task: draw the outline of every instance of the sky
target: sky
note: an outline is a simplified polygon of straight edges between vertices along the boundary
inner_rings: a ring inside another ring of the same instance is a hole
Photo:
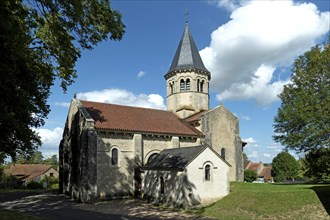
[[[65,94],[61,88],[57,80],[48,101],[51,111],[44,126],[36,129],[44,144],[39,148],[45,158],[58,153],[58,146],[62,136],[71,99],[76,94],[78,99],[160,109],[166,109],[166,86],[164,77],[170,66],[185,27],[186,20],[206,68],[211,72],[210,91],[210,109],[222,104],[239,118],[241,138],[248,143],[243,149],[251,161],[269,163],[285,147],[273,141],[273,121],[281,102],[278,97],[284,85],[290,83],[291,69],[293,61],[313,46],[325,42],[330,30],[330,3],[325,0],[313,1],[269,0],[243,1],[235,0],[173,1],[127,1],[111,1],[111,6],[122,13],[123,22],[126,26],[126,33],[121,41],[103,41],[92,50],[82,51],[82,57],[75,63],[78,76],[73,85],[69,86]]]

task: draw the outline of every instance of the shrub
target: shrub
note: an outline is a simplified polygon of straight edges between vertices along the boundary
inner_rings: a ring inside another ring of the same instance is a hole
[[[244,180],[247,182],[254,182],[252,181],[256,180],[257,176],[257,173],[255,171],[251,170],[245,170],[244,173]]]

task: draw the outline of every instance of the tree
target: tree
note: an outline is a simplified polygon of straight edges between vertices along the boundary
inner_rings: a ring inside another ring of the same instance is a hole
[[[58,163],[57,155],[55,154],[51,156],[51,157],[44,160],[43,163],[50,165],[51,165],[55,168],[57,167]]]
[[[19,155],[17,161],[17,163],[22,164],[39,164],[43,163],[43,157],[42,152],[38,151],[36,151],[31,155]]]
[[[304,163],[306,171],[305,172],[305,176],[309,177],[313,181],[317,182],[330,183],[330,149],[326,148],[319,148],[319,149],[311,151],[305,156]]]
[[[330,58],[330,36],[328,42],[322,46],[316,46],[295,60],[293,69],[292,70],[293,74],[291,78],[292,83],[285,85],[283,92],[278,96],[282,99],[282,103],[274,120],[275,122],[274,126],[276,134],[273,139],[285,146],[298,152],[306,152],[311,150],[315,150],[321,147],[330,148]]]
[[[81,54],[81,49],[91,49],[101,41],[110,37],[111,40],[119,40],[123,37],[125,27],[121,19],[121,14],[111,8],[109,0],[79,0],[75,1],[59,0],[32,0],[28,1],[16,0],[1,0],[0,5],[0,47],[1,51],[0,58],[0,153],[15,160],[18,155],[31,155],[41,143],[40,139],[34,129],[43,125],[44,121],[50,110],[47,102],[50,92],[50,88],[54,83],[54,79],[59,79],[64,92],[76,77],[75,63]]]
[[[244,180],[247,182],[252,182],[257,179],[257,172],[252,170],[245,170],[244,173]]]
[[[290,180],[295,179],[298,173],[298,163],[295,159],[290,153],[286,152],[282,152],[277,155],[277,156],[273,158],[272,165],[272,175],[274,176],[274,180],[277,182],[281,182],[284,180]]]

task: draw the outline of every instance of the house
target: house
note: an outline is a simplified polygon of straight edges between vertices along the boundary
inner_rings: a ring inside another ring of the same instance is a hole
[[[220,189],[218,185],[205,181],[200,184],[195,183],[197,188],[192,191],[194,197],[201,197],[201,203],[209,198],[200,196],[201,189],[207,187],[215,195],[214,199],[226,195],[228,181],[243,181],[244,175],[242,147],[246,144],[240,139],[238,118],[222,105],[209,109],[209,83],[211,79],[211,73],[205,68],[187,24],[169,70],[165,75],[167,110],[161,110],[127,106],[81,100],[73,98],[71,102],[59,150],[60,169],[59,184],[60,192],[65,193],[84,202],[92,202],[99,199],[114,198],[144,194],[154,196],[155,189],[148,183],[151,171],[147,165],[150,160],[169,150],[180,151],[187,147],[208,146],[200,154],[196,153],[197,159],[186,165],[185,170],[189,168],[189,171],[176,171],[179,176],[184,172],[190,182],[200,169],[193,171],[192,167],[196,165],[203,169],[199,162],[207,153],[211,159],[209,163],[214,165],[213,176],[218,178],[220,175],[224,187]],[[162,170],[159,170],[157,175],[161,175]],[[159,178],[157,184],[162,183]]]
[[[144,166],[144,196],[151,199],[157,203],[168,204],[172,206],[185,207],[200,205],[206,205],[212,203],[229,194],[230,190],[230,180],[222,177],[228,176],[230,164],[223,159],[220,155],[207,145],[200,145],[200,146],[166,149],[161,152]]]
[[[270,165],[266,165],[266,167],[262,162],[256,163],[252,163],[251,161],[247,161],[245,165],[245,170],[252,170],[256,172],[258,176],[258,178],[262,178],[264,182],[272,182],[273,180],[272,174],[271,173],[272,167]]]
[[[17,180],[19,182],[23,184],[21,185],[26,185],[30,182],[37,182],[41,181],[44,177],[48,176],[49,177],[53,177],[57,178],[59,174],[56,170],[51,167],[51,165],[41,164],[11,164],[9,168],[4,169],[5,174],[14,176]]]

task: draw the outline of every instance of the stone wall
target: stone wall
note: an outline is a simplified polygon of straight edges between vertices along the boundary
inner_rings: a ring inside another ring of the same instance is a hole
[[[235,116],[222,105],[221,105],[205,113],[201,120],[201,130],[205,136],[205,142],[210,145],[219,154],[224,157],[225,160],[228,161],[231,166],[229,175],[231,181],[243,181],[244,177],[242,142],[239,133],[239,122],[236,116]]]

